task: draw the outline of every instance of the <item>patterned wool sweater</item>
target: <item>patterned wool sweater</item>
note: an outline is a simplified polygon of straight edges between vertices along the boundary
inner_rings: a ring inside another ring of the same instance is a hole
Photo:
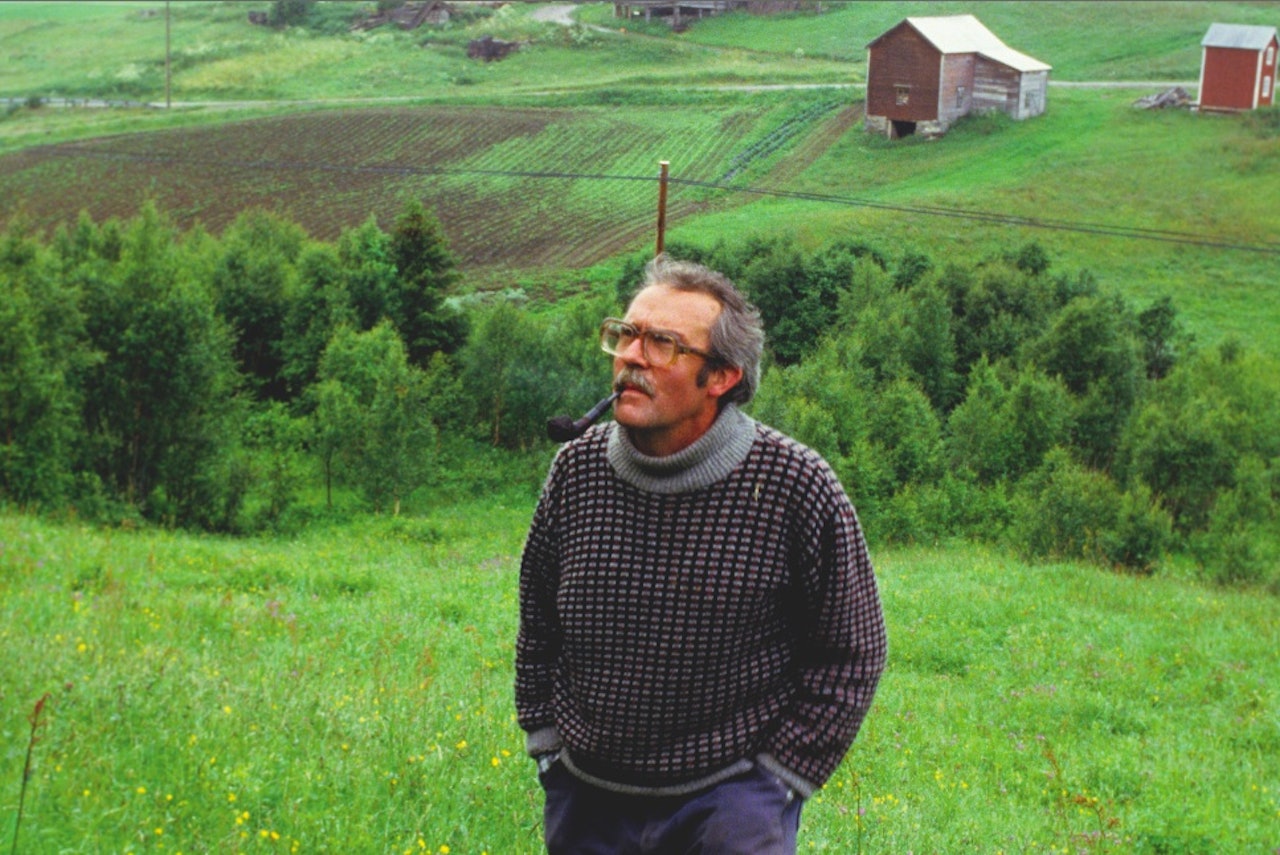
[[[886,656],[885,630],[875,580],[856,513],[830,468],[815,452],[728,406],[707,434],[675,456],[654,459],[640,454],[614,422],[596,427],[561,449],[552,465],[524,548],[520,580],[520,626],[516,655],[516,707],[531,755],[559,750],[566,766],[582,779],[622,792],[669,794],[694,791],[760,763],[807,797],[831,775],[850,746],[870,705]]]

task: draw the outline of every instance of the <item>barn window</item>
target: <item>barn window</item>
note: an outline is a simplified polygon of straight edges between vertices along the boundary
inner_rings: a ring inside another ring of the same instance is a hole
[[[1272,81],[1270,77],[1263,77],[1261,97],[1266,98],[1270,96],[1271,92],[1271,85]]]
[[[1267,66],[1271,66],[1274,62],[1275,54],[1275,47],[1270,45],[1267,49],[1265,62]]]
[[[966,91],[966,87],[962,86],[957,86],[956,91],[956,102],[955,106],[958,108],[963,108]]]
[[[906,85],[897,85],[895,87],[896,105],[900,106],[909,104],[910,86]]]

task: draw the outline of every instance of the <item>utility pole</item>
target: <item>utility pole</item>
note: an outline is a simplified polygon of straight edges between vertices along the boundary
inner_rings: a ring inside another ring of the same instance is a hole
[[[669,161],[660,161],[659,199],[657,217],[657,235],[655,255],[662,255],[664,248],[666,209],[668,183]]]
[[[166,109],[171,109],[171,79],[170,48],[171,40],[170,1],[166,0],[165,9],[166,36],[165,41],[165,81]]]

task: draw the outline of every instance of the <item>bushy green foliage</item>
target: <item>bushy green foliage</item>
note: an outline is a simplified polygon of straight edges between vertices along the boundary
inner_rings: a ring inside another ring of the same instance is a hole
[[[396,221],[389,248],[396,275],[392,292],[388,296],[386,310],[408,348],[411,361],[424,366],[434,352],[452,353],[461,345],[466,335],[465,318],[443,301],[458,279],[455,260],[450,251],[440,221],[415,198],[407,204]]]
[[[84,342],[84,319],[74,287],[63,280],[55,263],[41,245],[17,226],[0,236],[0,361],[0,374],[0,493],[23,505],[56,507],[70,498],[74,479],[73,461],[81,437],[79,427],[80,392],[75,375],[91,365],[95,358]]]
[[[387,321],[364,333],[341,328],[329,343],[320,365],[318,379],[325,391],[326,406],[316,412],[321,429],[336,436],[335,446],[346,477],[359,487],[374,509],[391,511],[397,516],[404,497],[425,483],[432,469],[438,431],[431,418],[431,404],[427,397],[427,379],[421,370],[409,364],[406,347]]]
[[[273,527],[279,524],[298,497],[308,473],[306,443],[309,422],[290,414],[286,405],[272,400],[261,410],[251,415],[246,424],[245,444],[253,455],[253,466],[250,470],[251,477],[263,487],[260,507],[257,513],[265,527]],[[253,530],[264,526],[252,525]]]
[[[479,310],[473,333],[458,356],[461,367],[461,385],[469,398],[468,410],[472,425],[479,426],[490,443],[509,449],[527,449],[545,440],[547,419],[559,414],[578,412],[587,408],[609,390],[609,359],[599,349],[598,326],[610,309],[597,299],[571,302],[564,312],[553,318],[524,311],[511,301],[502,299]]]
[[[276,27],[301,26],[306,24],[317,6],[315,0],[273,0],[268,15],[268,21],[271,26]]]
[[[1236,464],[1234,486],[1217,494],[1205,530],[1192,536],[1192,550],[1208,578],[1224,584],[1280,583],[1272,574],[1280,551],[1280,539],[1276,537],[1277,500],[1280,496],[1280,475],[1274,459],[1270,464],[1254,455],[1247,455]]]
[[[420,206],[408,208],[397,235],[387,235],[371,222],[343,237],[337,247],[316,244],[293,222],[257,210],[244,213],[220,240],[198,230],[181,237],[151,205],[135,221],[97,225],[85,217],[44,244],[14,227],[0,235],[0,277],[9,297],[0,311],[0,345],[6,357],[0,370],[0,498],[53,508],[71,504],[89,516],[138,512],[151,519],[230,531],[278,524],[293,502],[311,459],[319,460],[330,488],[334,474],[362,484],[369,501],[390,509],[421,482],[436,447],[436,425],[458,426],[465,408],[451,365],[434,358],[458,346],[465,331],[459,313],[443,303],[444,290],[453,282],[452,260],[434,221]],[[322,355],[335,339],[377,329],[385,324],[367,361],[382,371],[356,394],[351,378],[320,372]],[[402,332],[416,334],[418,366],[398,365]],[[341,407],[343,390],[353,403]]]
[[[301,252],[297,265],[297,289],[295,298],[289,305],[284,319],[279,352],[281,360],[280,377],[287,389],[289,398],[296,401],[315,379],[323,350],[339,327],[355,325],[355,314],[350,297],[348,283],[338,252],[330,245],[310,244]]]
[[[293,304],[297,302],[297,263],[307,235],[296,223],[261,210],[251,210],[241,215],[222,235],[221,250],[213,281],[219,314],[231,325],[234,335],[234,354],[241,370],[254,385],[259,397],[284,401],[288,389],[283,374],[283,352],[285,324]]]
[[[1280,415],[1280,375],[1273,361],[1229,343],[1182,362],[1144,397],[1123,439],[1118,467],[1121,478],[1141,482],[1150,487],[1173,516],[1176,528],[1184,534],[1206,527],[1220,494],[1235,487],[1242,479],[1236,472],[1245,459],[1262,460],[1273,469],[1280,454],[1280,438],[1274,428]]]
[[[225,517],[226,492],[216,473],[230,437],[236,436],[238,374],[232,356],[233,336],[216,310],[199,235],[182,241],[164,219],[151,207],[119,231],[118,246],[113,235],[89,243],[89,253],[70,266],[67,274],[81,285],[88,346],[101,358],[82,375],[85,459],[79,464],[96,475],[115,494],[136,505],[149,517],[181,523],[212,524]]]
[[[1255,430],[1277,400],[1254,355],[1228,347],[1224,356],[1237,363],[1209,394],[1187,396],[1203,387],[1184,378],[1205,360],[1190,360],[1173,305],[1161,302],[1140,315],[1116,295],[1103,292],[1089,273],[1055,273],[1043,249],[1029,244],[1013,254],[968,265],[956,260],[940,269],[916,255],[887,275],[885,265],[853,266],[840,279],[837,309],[771,369],[755,406],[754,414],[816,448],[833,463],[873,534],[928,542],[961,533],[1000,539],[1012,521],[1012,539],[1030,556],[1083,558],[1147,573],[1158,567],[1180,533],[1205,530],[1216,498],[1234,484],[1234,455],[1244,450],[1270,461],[1276,445]],[[713,259],[749,259],[737,271],[770,271],[763,293],[786,295],[791,282],[807,282],[829,262],[830,254],[805,255],[775,239],[697,254]],[[813,304],[790,296],[773,304],[774,323],[785,331],[794,316],[811,317]],[[987,510],[987,521],[964,511]],[[1231,543],[1228,536],[1203,543]]]
[[[1143,573],[1155,572],[1173,544],[1171,518],[1145,487],[1123,492],[1104,473],[1086,468],[1072,460],[1066,449],[1057,449],[1047,455],[1043,465],[1019,484],[1014,502],[1013,543],[1031,559],[1084,559]]]
[[[307,486],[324,487],[326,507],[337,490],[355,489],[369,506],[394,513],[417,489],[452,479],[442,449],[473,441],[518,454],[545,447],[548,417],[583,411],[608,391],[610,360],[598,350],[597,324],[630,296],[645,258],[624,264],[616,293],[586,293],[542,307],[518,289],[461,297],[453,260],[433,214],[412,201],[388,234],[372,218],[329,245],[315,242],[287,220],[249,212],[220,240],[198,231],[180,239],[154,209],[129,224],[81,222],[46,245],[11,231],[1,246],[12,299],[1,313],[7,359],[0,377],[6,432],[3,497],[53,507],[73,501],[85,514],[127,514],[230,531],[287,526]],[[832,464],[874,538],[928,543],[960,536],[1010,541],[1029,556],[1082,558],[1151,573],[1171,549],[1189,547],[1212,579],[1269,584],[1279,453],[1280,392],[1273,363],[1233,343],[1199,355],[1190,350],[1171,304],[1162,301],[1140,314],[1085,273],[1061,273],[1037,245],[972,263],[953,257],[941,268],[916,252],[896,263],[872,246],[846,240],[807,253],[777,236],[711,246],[671,245],[673,253],[725,270],[761,302],[769,334],[764,381],[752,414],[816,449]]]

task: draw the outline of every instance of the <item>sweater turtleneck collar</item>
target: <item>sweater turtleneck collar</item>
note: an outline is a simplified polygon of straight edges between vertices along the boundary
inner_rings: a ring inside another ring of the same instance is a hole
[[[720,413],[710,429],[691,445],[672,455],[661,457],[645,455],[635,448],[624,428],[616,423],[612,423],[607,449],[608,459],[619,478],[643,491],[664,494],[676,494],[706,488],[726,477],[747,457],[755,438],[755,422],[732,404],[727,404]]]

